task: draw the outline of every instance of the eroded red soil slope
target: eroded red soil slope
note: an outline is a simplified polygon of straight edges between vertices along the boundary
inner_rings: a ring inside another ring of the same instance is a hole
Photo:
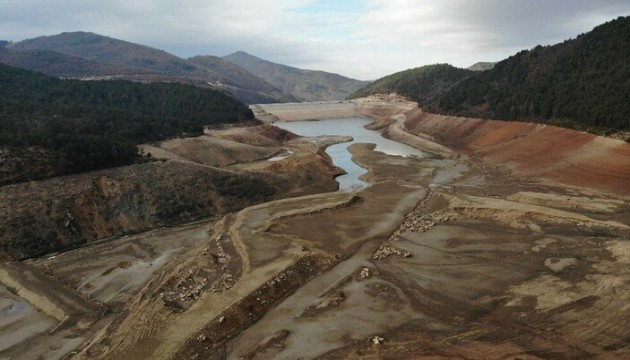
[[[630,144],[617,140],[548,125],[516,122],[463,118],[423,113],[417,109],[407,114],[408,118],[405,124],[408,131],[415,134],[426,134],[432,136],[439,143],[483,158],[495,164],[505,164],[518,174],[546,178],[565,184],[592,188],[626,196],[630,195]]]

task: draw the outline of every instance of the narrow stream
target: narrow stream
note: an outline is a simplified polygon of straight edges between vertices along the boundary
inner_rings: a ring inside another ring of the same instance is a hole
[[[360,190],[367,187],[367,183],[358,178],[368,171],[354,163],[348,150],[348,146],[354,143],[369,143],[376,144],[376,150],[390,155],[427,157],[427,154],[408,145],[384,138],[378,131],[364,129],[365,125],[369,124],[372,120],[364,118],[342,118],[313,121],[275,122],[274,125],[303,136],[310,137],[325,135],[331,135],[352,136],[354,140],[350,142],[329,146],[326,150],[335,165],[345,170],[347,174],[337,177],[341,191],[352,192]]]

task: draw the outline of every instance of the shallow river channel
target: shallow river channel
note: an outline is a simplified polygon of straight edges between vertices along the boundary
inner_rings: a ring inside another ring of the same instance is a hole
[[[408,145],[385,138],[377,131],[365,129],[365,125],[369,124],[372,120],[364,118],[342,118],[340,119],[330,119],[314,121],[275,122],[274,125],[306,137],[314,137],[324,135],[331,135],[352,136],[354,141],[329,146],[326,150],[335,165],[345,170],[346,174],[335,178],[339,183],[340,190],[349,192],[361,190],[368,184],[358,178],[368,171],[354,163],[351,155],[347,149],[352,143],[369,143],[376,144],[376,150],[390,155],[426,157],[427,154]]]

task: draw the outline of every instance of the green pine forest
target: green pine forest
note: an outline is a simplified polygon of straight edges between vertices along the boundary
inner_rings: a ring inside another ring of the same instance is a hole
[[[446,65],[434,65],[410,70],[385,77],[351,96],[357,96],[395,91],[417,102],[422,107],[430,112],[471,117],[548,123],[603,134],[630,130],[630,17],[621,17],[594,28],[591,32],[552,46],[538,46],[533,49],[522,51],[496,64],[492,69],[480,72],[469,72]]]
[[[232,123],[254,118],[248,107],[228,95],[214,91],[181,84],[167,83],[142,84],[126,81],[93,81],[63,80],[34,72],[0,65],[0,154],[5,163],[15,160],[34,164],[45,163],[44,171],[30,172],[29,176],[2,177],[4,183],[10,183],[130,164],[140,159],[136,145],[144,142],[160,140],[180,136],[196,136],[203,133],[203,126],[225,123]],[[39,158],[34,161],[24,161],[24,157]]]

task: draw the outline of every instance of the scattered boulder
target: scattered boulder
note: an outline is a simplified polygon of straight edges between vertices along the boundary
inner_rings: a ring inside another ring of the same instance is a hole
[[[376,260],[380,260],[391,256],[394,255],[406,258],[411,257],[411,253],[400,250],[391,246],[385,245],[381,245],[377,251],[373,254],[372,259]]]
[[[373,335],[375,336],[370,336],[367,341],[375,345],[382,345],[385,340],[385,339],[377,335]]]
[[[358,276],[359,280],[362,280],[370,278],[372,274],[371,273],[370,268],[366,267],[361,267],[363,268],[360,268]]]

